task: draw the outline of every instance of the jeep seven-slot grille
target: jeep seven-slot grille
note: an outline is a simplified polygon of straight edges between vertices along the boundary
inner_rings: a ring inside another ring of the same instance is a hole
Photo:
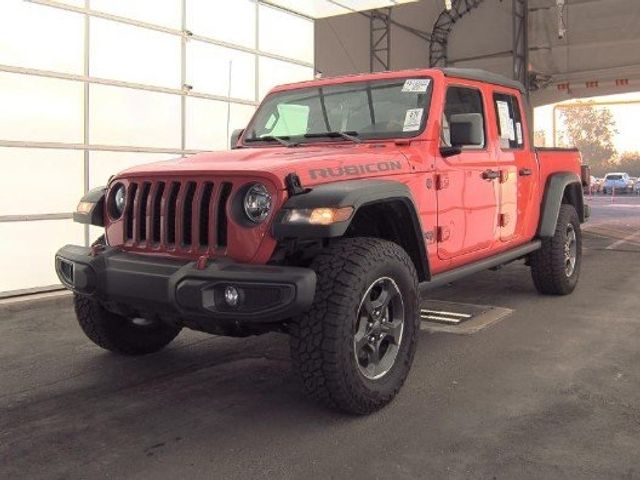
[[[227,247],[227,206],[232,188],[231,182],[222,182],[187,180],[169,180],[167,181],[151,181],[131,182],[127,191],[127,198],[124,219],[125,241],[127,245],[145,248],[173,249],[199,251]]]

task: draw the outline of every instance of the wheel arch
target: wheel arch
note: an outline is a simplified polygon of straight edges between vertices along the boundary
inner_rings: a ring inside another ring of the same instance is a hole
[[[570,172],[559,172],[551,175],[547,181],[541,207],[541,214],[538,229],[538,236],[542,238],[549,238],[554,236],[561,204],[571,204],[576,210],[581,223],[585,222],[587,218],[582,187],[581,179],[576,173]]]
[[[408,187],[400,182],[385,180],[351,180],[321,185],[301,194],[290,197],[274,221],[273,234],[278,239],[325,239],[345,237],[367,236],[393,241],[405,249],[413,262],[420,281],[430,280],[430,273],[425,245],[421,225],[414,200]],[[324,207],[338,208],[351,206],[355,210],[348,220],[328,225],[286,224],[287,211],[294,209],[308,209]]]

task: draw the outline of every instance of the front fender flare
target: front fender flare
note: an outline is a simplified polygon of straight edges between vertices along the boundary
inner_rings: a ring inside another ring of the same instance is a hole
[[[320,185],[313,188],[304,193],[290,197],[276,217],[273,226],[273,234],[276,239],[288,239],[338,238],[344,236],[360,208],[369,205],[387,202],[399,202],[406,208],[411,222],[410,229],[415,237],[415,256],[414,261],[418,270],[423,272],[423,276],[428,278],[429,272],[425,242],[420,219],[410,189],[404,184],[396,181],[367,179],[369,180],[351,180]],[[310,209],[322,207],[354,207],[354,212],[349,220],[328,225],[290,224],[285,222],[288,211],[292,209]]]
[[[399,182],[384,180],[350,180],[316,186],[304,193],[293,196],[287,200],[274,220],[273,233],[276,238],[329,238],[343,236],[347,230],[358,209],[365,205],[381,201],[399,200],[409,205],[417,223],[415,226],[421,231],[419,222],[411,193],[407,186]],[[310,209],[323,207],[333,208],[348,207],[354,207],[354,213],[349,220],[328,225],[288,224],[284,221],[289,210],[296,209]]]
[[[77,211],[73,213],[73,220],[78,223],[104,227],[104,207],[105,197],[107,186],[102,186],[90,190],[82,197],[81,202],[89,203],[93,205],[88,213],[78,212]]]

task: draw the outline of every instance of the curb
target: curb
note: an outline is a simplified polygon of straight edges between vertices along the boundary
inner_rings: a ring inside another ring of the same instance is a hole
[[[69,291],[61,291],[26,295],[10,298],[0,300],[0,317],[5,315],[33,309],[45,309],[65,307],[72,307],[72,293]]]

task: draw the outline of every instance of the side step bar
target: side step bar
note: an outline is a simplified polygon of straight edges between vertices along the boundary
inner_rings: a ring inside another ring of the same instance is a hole
[[[541,248],[541,240],[536,240],[527,244],[485,259],[433,276],[431,281],[423,282],[420,285],[421,292],[442,286],[472,274],[505,264],[523,257]]]

